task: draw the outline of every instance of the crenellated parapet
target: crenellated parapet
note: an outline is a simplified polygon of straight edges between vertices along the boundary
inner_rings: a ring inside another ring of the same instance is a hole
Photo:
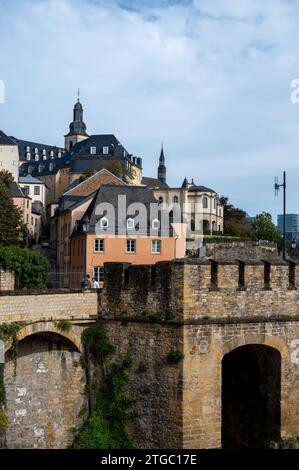
[[[208,317],[215,319],[225,317],[240,318],[256,316],[294,316],[299,314],[298,304],[299,268],[295,263],[278,260],[265,260],[257,261],[237,260],[233,262],[227,262],[188,260],[183,259],[167,262],[160,262],[155,265],[134,265],[119,263],[106,263],[104,286],[101,298],[101,315],[117,317],[137,317],[147,319],[153,318],[157,319],[186,321]]]

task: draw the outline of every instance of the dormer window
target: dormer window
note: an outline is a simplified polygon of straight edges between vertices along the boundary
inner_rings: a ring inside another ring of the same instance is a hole
[[[35,161],[39,161],[39,155],[37,154],[35,154]]]
[[[43,155],[43,160],[47,160],[47,156],[45,155]]]
[[[96,147],[95,146],[91,146],[90,149],[90,154],[95,155],[96,153]]]
[[[109,153],[109,146],[104,146],[103,149],[103,153],[104,155],[108,155]]]
[[[54,157],[54,152],[52,149],[50,152],[50,156],[53,157]]]
[[[46,155],[46,149],[43,149],[42,152],[43,155]]]
[[[129,229],[133,229],[135,227],[135,223],[134,219],[130,218],[128,218],[127,221],[127,228]]]
[[[157,230],[160,228],[160,221],[157,219],[153,219],[152,224],[152,229]]]
[[[102,217],[100,220],[100,227],[105,230],[108,228],[108,221],[107,217]]]
[[[52,161],[49,165],[49,171],[53,171],[54,167],[54,163]]]
[[[59,150],[58,154],[58,158],[61,158],[61,152]]]
[[[38,154],[38,148],[35,148],[34,151],[35,154]]]
[[[30,147],[28,146],[26,146],[26,152],[30,152]]]
[[[27,152],[26,156],[27,160],[30,160],[31,156],[30,152]]]

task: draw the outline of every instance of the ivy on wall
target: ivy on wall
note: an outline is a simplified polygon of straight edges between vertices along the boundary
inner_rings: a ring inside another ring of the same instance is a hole
[[[129,394],[128,389],[129,371],[132,364],[132,358],[127,354],[118,361],[109,360],[109,357],[115,352],[115,348],[110,342],[103,326],[98,322],[85,330],[82,335],[82,340],[86,350],[85,360],[86,368],[89,369],[89,363],[92,362],[93,368],[93,374],[87,390],[89,395],[90,412],[79,429],[74,430],[75,435],[72,448],[122,449],[135,447],[129,435],[127,428],[128,423],[136,416],[132,411],[132,406],[137,400]]]

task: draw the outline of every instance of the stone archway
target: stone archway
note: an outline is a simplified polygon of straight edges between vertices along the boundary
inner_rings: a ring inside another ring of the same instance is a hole
[[[268,448],[280,439],[280,405],[281,383],[281,353],[275,348],[262,344],[248,344],[236,348],[225,354],[222,360],[222,448]]]
[[[42,322],[23,327],[18,336],[17,361],[15,362],[10,349],[7,350],[5,358],[5,371],[4,375],[8,416],[10,424],[6,433],[7,448],[66,448],[72,441],[71,428],[78,425],[80,421],[78,415],[85,402],[84,388],[85,384],[85,372],[80,365],[81,348],[79,332],[72,327],[70,332],[59,332],[52,322]]]

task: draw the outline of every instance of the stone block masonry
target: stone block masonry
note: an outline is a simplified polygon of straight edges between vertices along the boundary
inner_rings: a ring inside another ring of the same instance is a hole
[[[262,424],[259,444],[269,446],[273,442],[295,440],[299,433],[299,268],[294,264],[266,259],[262,261],[225,262],[185,260],[159,263],[153,266],[110,263],[105,265],[104,289],[100,291],[55,291],[28,293],[0,292],[0,322],[21,321],[22,327],[18,335],[19,342],[16,375],[13,377],[13,364],[7,343],[5,374],[8,413],[11,423],[7,433],[7,441],[10,447],[65,447],[71,442],[67,429],[78,422],[78,413],[83,402],[84,374],[75,367],[77,357],[83,349],[80,338],[82,330],[97,318],[101,321],[116,349],[115,358],[130,352],[133,362],[129,384],[131,394],[137,397],[136,409],[138,416],[129,426],[137,447],[154,448],[217,448],[228,445],[246,447],[252,438],[248,429],[255,429],[256,423],[239,420],[243,408],[251,410],[247,415],[254,420],[255,413]],[[70,330],[62,332],[58,327],[57,320],[70,320]],[[177,353],[177,363],[169,363],[169,353]],[[255,399],[253,411],[246,387]],[[232,370],[237,370],[237,376],[228,375]],[[229,427],[224,423],[229,416]]]

